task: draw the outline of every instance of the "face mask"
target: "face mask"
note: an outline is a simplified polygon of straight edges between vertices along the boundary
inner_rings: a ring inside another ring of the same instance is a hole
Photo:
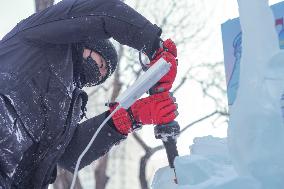
[[[80,77],[81,84],[85,87],[88,87],[98,85],[100,82],[101,73],[100,73],[98,65],[95,60],[92,59],[90,55],[85,59],[83,59],[81,72]]]

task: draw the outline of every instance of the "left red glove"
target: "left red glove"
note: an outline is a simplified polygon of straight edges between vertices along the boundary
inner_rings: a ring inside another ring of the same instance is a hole
[[[137,100],[128,110],[121,108],[114,114],[112,118],[114,125],[119,132],[126,135],[142,125],[149,124],[154,124],[159,125],[167,123],[173,121],[178,114],[177,111],[177,104],[174,103],[174,98],[170,96],[170,92],[165,92],[161,93],[155,94],[148,97]],[[110,107],[110,112],[114,111],[117,105],[117,104]]]
[[[150,65],[152,65],[156,63],[160,58],[162,58],[166,61],[171,64],[171,67],[169,72],[163,77],[159,80],[157,84],[153,87],[154,91],[152,92],[157,93],[167,91],[169,91],[172,87],[172,85],[175,79],[177,71],[177,59],[176,61],[177,53],[177,49],[175,44],[171,39],[167,39],[167,40],[163,42],[162,47],[161,47],[157,50],[156,51],[153,58],[150,63]]]

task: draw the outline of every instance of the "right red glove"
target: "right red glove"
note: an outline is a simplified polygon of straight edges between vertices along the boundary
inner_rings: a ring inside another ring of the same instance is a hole
[[[153,87],[154,91],[152,92],[156,93],[168,91],[172,88],[172,85],[175,79],[177,71],[177,59],[176,61],[177,53],[177,49],[175,44],[171,39],[167,39],[167,40],[163,42],[162,47],[157,50],[154,55],[153,59],[150,63],[150,65],[152,65],[156,63],[160,58],[162,58],[172,65],[169,72],[163,77],[159,80],[157,84]]]
[[[126,135],[134,130],[137,125],[142,126],[140,125],[151,124],[159,125],[163,124],[168,123],[174,120],[178,114],[177,111],[177,104],[174,103],[173,97],[171,97],[169,92],[165,92],[161,93],[155,94],[148,97],[137,100],[128,110],[122,108],[115,113],[112,118],[113,122],[115,126],[119,132]],[[110,113],[115,109],[117,105],[110,107]]]

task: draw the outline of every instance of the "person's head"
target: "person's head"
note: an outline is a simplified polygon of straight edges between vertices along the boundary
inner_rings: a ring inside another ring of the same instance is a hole
[[[82,72],[80,77],[82,85],[85,86],[92,86],[100,84],[104,82],[114,71],[116,67],[118,59],[116,50],[115,49],[112,43],[108,40],[90,40],[88,41],[83,43],[83,60],[81,64],[82,68]]]

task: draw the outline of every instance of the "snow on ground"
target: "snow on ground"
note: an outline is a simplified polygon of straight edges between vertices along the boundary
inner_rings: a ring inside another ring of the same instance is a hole
[[[173,172],[168,167],[158,170],[153,180],[152,187],[154,189],[220,189],[238,189],[242,188],[259,189],[284,189],[284,130],[280,99],[284,88],[283,84],[284,76],[284,53],[280,50],[277,35],[274,28],[274,19],[270,8],[269,8],[267,0],[238,0],[241,24],[243,33],[243,39],[240,77],[238,93],[235,101],[230,110],[230,121],[228,131],[228,139],[222,139],[210,137],[196,138],[191,149],[191,156],[178,157],[175,162],[179,185],[173,184]]]

